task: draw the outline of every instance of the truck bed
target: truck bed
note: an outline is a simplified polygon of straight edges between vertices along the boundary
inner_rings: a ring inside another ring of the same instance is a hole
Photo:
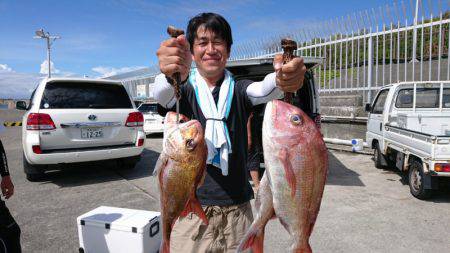
[[[406,152],[410,153],[422,158],[434,160],[450,160],[450,135],[433,135],[425,133],[415,131],[395,126],[385,125],[385,131],[384,135],[386,143],[389,147],[393,148],[399,151]]]

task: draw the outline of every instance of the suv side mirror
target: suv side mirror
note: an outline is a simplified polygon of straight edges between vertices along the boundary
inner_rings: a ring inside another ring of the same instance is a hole
[[[365,106],[365,110],[366,112],[370,112],[371,110],[371,105],[368,103],[366,103]]]
[[[27,105],[25,101],[17,101],[16,104],[16,109],[21,110],[27,110]]]

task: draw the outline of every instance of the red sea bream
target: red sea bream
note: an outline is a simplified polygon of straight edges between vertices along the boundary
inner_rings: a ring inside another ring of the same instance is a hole
[[[264,229],[267,222],[272,218],[276,216],[291,236],[291,253],[312,252],[309,241],[319,211],[327,174],[328,164],[327,150],[321,134],[315,123],[300,109],[282,101],[275,100],[268,103],[266,107],[263,124],[263,145],[266,171],[263,177],[257,196],[256,202],[258,211],[255,219],[247,234],[242,241],[238,251],[251,247],[254,252],[263,252]]]
[[[192,212],[196,214],[202,219],[205,224],[209,224],[206,216],[196,196],[196,190],[203,182],[206,167],[207,149],[201,124],[196,120],[187,121],[186,116],[180,115],[180,119],[185,123],[176,124],[176,114],[170,111],[166,116],[163,146],[163,150],[157,162],[154,173],[158,176],[160,192],[161,215],[162,225],[162,240],[161,247],[159,252],[164,253],[170,252],[170,236],[173,225],[179,216],[183,217]]]

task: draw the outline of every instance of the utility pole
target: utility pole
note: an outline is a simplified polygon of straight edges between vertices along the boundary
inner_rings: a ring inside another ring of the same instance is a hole
[[[35,39],[46,39],[47,47],[47,53],[48,71],[48,78],[51,78],[51,46],[56,39],[60,39],[62,37],[55,35],[57,36],[52,36],[48,33],[50,32],[46,32],[42,29],[35,31],[36,36],[32,37]]]

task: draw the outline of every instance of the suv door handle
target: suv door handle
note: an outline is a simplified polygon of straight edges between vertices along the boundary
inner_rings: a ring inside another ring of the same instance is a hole
[[[380,129],[380,133],[382,130],[382,123],[380,123],[379,127]]]

